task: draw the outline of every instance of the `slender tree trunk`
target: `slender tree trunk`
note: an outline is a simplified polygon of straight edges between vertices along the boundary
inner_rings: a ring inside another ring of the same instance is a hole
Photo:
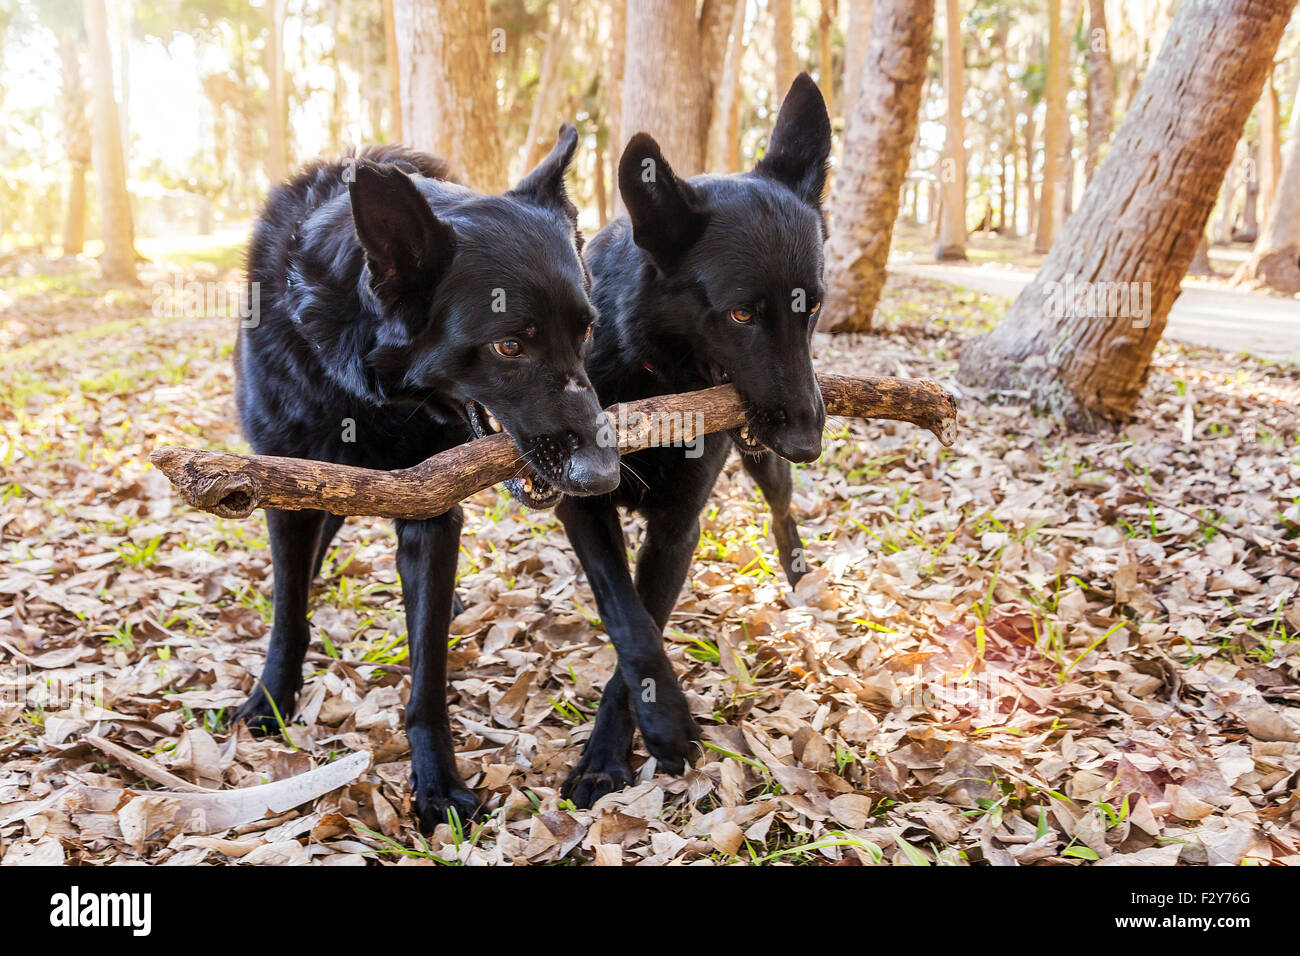
[[[289,170],[287,134],[287,92],[283,53],[285,5],[285,0],[266,0],[267,33],[266,54],[266,66],[269,82],[267,97],[268,143],[267,174],[272,184],[277,184],[287,179]]]
[[[735,6],[722,72],[714,97],[713,114],[711,118],[707,168],[719,172],[738,172],[741,167],[740,131],[740,115],[743,96],[741,81],[745,50],[744,33],[746,3],[738,2]]]
[[[385,65],[389,111],[389,142],[400,143],[404,138],[401,102],[401,74],[395,24],[393,0],[383,0],[383,13],[385,36]]]
[[[832,226],[826,257],[827,304],[819,325],[823,331],[868,331],[886,276],[886,262],[918,124],[934,17],[934,0],[878,0],[853,115],[847,119],[843,160],[835,182],[831,204]]]
[[[1254,243],[1258,238],[1259,233],[1258,214],[1258,202],[1260,189],[1259,168],[1259,143],[1252,143],[1249,148],[1245,177],[1245,191],[1242,215],[1242,223],[1239,229],[1234,229],[1232,237],[1233,242]]]
[[[61,89],[60,104],[63,144],[69,167],[62,249],[63,256],[78,256],[84,249],[86,210],[86,173],[91,161],[91,141],[84,80],[82,74],[79,45],[71,30],[62,30],[59,35],[59,48],[61,64]]]
[[[1087,102],[1088,112],[1087,152],[1085,166],[1085,179],[1090,180],[1112,135],[1114,108],[1114,72],[1109,50],[1109,41],[1105,16],[1105,0],[1089,0],[1089,28],[1087,62],[1088,70]]]
[[[1263,228],[1267,228],[1269,212],[1280,174],[1282,162],[1280,135],[1280,111],[1277,92],[1271,69],[1258,106],[1258,116],[1260,143],[1259,160],[1259,205],[1264,212]]]
[[[794,19],[793,0],[768,0],[772,13],[773,38],[775,71],[774,76],[774,92],[775,102],[779,104],[797,74],[794,46]]]
[[[497,104],[494,55],[487,0],[393,0],[401,73],[402,125],[408,145],[445,158],[455,174],[475,188],[489,193],[505,190],[507,181]]]
[[[939,172],[942,195],[940,213],[940,233],[934,256],[940,261],[965,259],[966,227],[966,156],[962,107],[964,91],[964,53],[959,0],[946,0],[946,20],[944,50],[945,91],[947,104],[945,149]]]
[[[563,71],[574,27],[570,23],[571,0],[560,0],[555,6],[555,19],[548,34],[540,65],[538,82],[525,143],[524,170],[531,170],[548,153],[554,142],[560,103],[564,92]]]
[[[1029,102],[1027,106],[1025,126],[1025,152],[1026,168],[1025,185],[1026,193],[1027,233],[1032,236],[1036,229],[1038,213],[1038,198],[1035,190],[1034,173],[1034,165],[1037,149],[1035,138],[1036,129],[1034,121],[1035,104]]]
[[[90,52],[93,126],[92,146],[93,162],[100,202],[100,224],[104,248],[100,260],[103,277],[114,281],[134,281],[136,276],[133,225],[114,89],[112,57],[107,32],[107,19],[104,0],[85,0],[85,13]]]
[[[1229,165],[1221,192],[1219,220],[1216,230],[1215,241],[1220,244],[1226,244],[1231,242],[1234,222],[1234,206],[1237,187],[1237,170],[1239,163],[1236,156],[1240,151],[1240,143],[1234,154],[1234,159]]]
[[[1217,275],[1209,258],[1209,246],[1208,239],[1203,233],[1201,239],[1197,245],[1192,260],[1187,269],[1187,275],[1197,277],[1212,277]]]
[[[1272,205],[1267,214],[1265,227],[1250,257],[1233,276],[1233,284],[1250,288],[1262,287],[1289,294],[1300,293],[1300,102],[1292,106],[1290,124],[1281,174]]]
[[[846,123],[855,110],[854,100],[861,77],[863,60],[870,38],[873,4],[872,0],[848,0],[849,9],[845,40],[845,63],[843,87],[843,115]]]
[[[830,117],[834,117],[833,51],[832,47],[836,9],[836,0],[821,0],[820,6],[819,25],[820,80],[819,85]]]
[[[623,84],[627,27],[627,12],[625,0],[610,0],[609,6],[610,24],[610,35],[605,102],[608,130],[608,181],[611,192],[610,205],[614,216],[621,207],[617,183],[617,169],[625,141],[621,126],[623,103]]]
[[[1034,248],[1035,252],[1044,253],[1049,251],[1060,227],[1064,212],[1065,171],[1063,161],[1068,119],[1066,110],[1067,78],[1066,41],[1062,17],[1061,0],[1048,0],[1048,60],[1046,78],[1046,111],[1044,127],[1044,167]]]
[[[1161,48],[1092,183],[1033,282],[1021,293],[998,328],[963,348],[959,376],[964,383],[1002,393],[1027,393],[1034,407],[1059,414],[1071,425],[1085,427],[1127,419],[1133,412],[1181,280],[1200,240],[1236,141],[1259,94],[1296,0],[1181,0]]]
[[[598,131],[594,138],[593,163],[593,185],[597,205],[599,226],[603,228],[609,221],[609,210],[606,177],[606,155],[608,144],[607,138]]]

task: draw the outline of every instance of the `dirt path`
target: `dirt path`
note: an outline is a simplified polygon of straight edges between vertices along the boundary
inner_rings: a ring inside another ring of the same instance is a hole
[[[1257,357],[1292,364],[1300,363],[1300,301],[1259,294],[1229,291],[1185,279],[1182,294],[1175,304],[1168,321],[1165,337],[1171,340],[1223,349],[1232,352],[1245,352]],[[889,271],[952,284],[987,294],[1013,298],[1035,277],[1032,271],[992,264],[976,265],[900,262],[890,261]]]

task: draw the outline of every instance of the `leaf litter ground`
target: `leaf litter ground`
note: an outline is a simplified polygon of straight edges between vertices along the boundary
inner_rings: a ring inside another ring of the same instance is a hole
[[[313,653],[298,710],[280,737],[256,740],[226,721],[261,672],[271,607],[269,558],[262,517],[230,522],[180,506],[146,456],[159,443],[242,449],[232,402],[232,320],[153,318],[145,291],[114,291],[68,269],[62,275],[0,279],[3,483],[0,494],[0,863],[633,864],[716,863],[961,865],[1286,864],[1300,862],[1300,429],[1300,372],[1214,351],[1162,344],[1135,423],[1106,435],[1074,436],[1024,409],[962,396],[962,434],[952,450],[908,425],[832,420],[821,461],[797,470],[796,505],[812,571],[791,594],[775,561],[764,502],[733,459],[715,490],[690,578],[667,630],[668,645],[707,745],[685,777],[664,777],[638,747],[636,785],[580,812],[559,798],[615,661],[584,577],[553,514],[524,512],[493,489],[469,501],[458,583],[468,609],[452,623],[450,704],[461,772],[493,810],[482,826],[442,825],[427,841],[414,830],[401,711],[407,692],[405,635],[389,525],[373,518],[346,522],[313,593]],[[817,339],[817,365],[830,372],[931,377],[951,385],[961,341],[996,322],[1006,302],[895,276],[886,292],[879,335]],[[255,808],[235,790],[283,780],[293,793],[279,806]],[[373,762],[360,774],[339,762],[368,751]]]

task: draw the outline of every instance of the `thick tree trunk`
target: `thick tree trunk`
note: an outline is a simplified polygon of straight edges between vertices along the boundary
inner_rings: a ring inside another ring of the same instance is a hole
[[[519,473],[519,453],[507,435],[498,434],[456,446],[405,470],[381,471],[312,460],[237,454],[173,447],[158,448],[150,459],[172,481],[187,504],[227,517],[244,517],[260,506],[294,510],[319,508],[335,514],[420,519],[442,514],[463,499]],[[738,427],[747,421],[735,386],[725,385],[693,392],[659,396],[609,408],[610,419],[617,424],[617,435],[611,435],[622,455],[656,445],[672,445],[694,440],[697,436]],[[905,421],[931,431],[944,445],[952,445],[957,433],[957,407],[952,395],[930,380],[890,378],[856,378],[822,374],[817,377],[827,411],[832,415]]]
[[[401,73],[402,126],[407,144],[446,159],[456,175],[475,188],[487,192],[500,192],[508,186],[497,105],[494,53],[486,0],[393,0]]]
[[[845,37],[845,59],[842,112],[846,123],[855,110],[854,101],[862,74],[862,66],[870,38],[873,4],[872,0],[848,0],[849,8]]]
[[[1088,109],[1087,152],[1085,164],[1085,178],[1090,181],[1104,151],[1110,141],[1113,129],[1114,101],[1114,71],[1109,50],[1109,39],[1105,16],[1105,0],[1089,0],[1089,25],[1087,63],[1088,71],[1087,104]]]
[[[84,249],[86,210],[86,173],[91,161],[91,140],[87,110],[85,85],[82,74],[79,46],[71,30],[61,30],[59,37],[59,48],[61,64],[61,83],[60,106],[63,146],[69,165],[62,248],[63,256],[78,256]]]
[[[393,4],[395,0],[383,0],[383,15],[385,35],[385,73],[389,106],[389,141],[395,143],[403,142],[404,134],[402,123],[401,92],[401,76]]]
[[[965,259],[966,227],[966,156],[962,107],[964,91],[964,53],[959,0],[946,0],[946,20],[944,50],[945,93],[947,106],[945,150],[940,163],[939,180],[942,194],[939,235],[935,250],[935,258],[940,261]],[[872,19],[881,15],[877,10]]]
[[[1064,153],[1068,119],[1066,101],[1068,73],[1066,45],[1060,0],[1048,0],[1047,8],[1048,26],[1048,55],[1045,96],[1046,109],[1044,127],[1044,168],[1039,200],[1038,220],[1034,246],[1036,252],[1045,253],[1050,250],[1064,216],[1065,174]]]
[[[112,61],[107,32],[107,20],[104,0],[85,0],[85,12],[90,54],[93,126],[92,146],[93,162],[100,202],[100,225],[104,248],[100,259],[101,269],[105,278],[115,281],[135,281],[136,256],[132,219],[114,90]]]
[[[576,27],[570,23],[571,0],[560,0],[555,6],[555,19],[548,34],[540,65],[538,82],[525,143],[524,171],[533,169],[554,145],[555,129],[559,121],[558,115],[564,90],[563,69],[567,56],[571,37]]]
[[[1061,414],[1070,425],[1086,427],[1131,416],[1182,278],[1200,240],[1236,142],[1259,92],[1296,0],[1185,0],[1178,6],[1161,49],[1094,180],[1033,282],[1021,293],[998,328],[963,348],[959,377],[969,385],[1027,396],[1036,408]]]
[[[265,7],[267,22],[266,67],[269,82],[267,94],[268,152],[267,157],[267,175],[273,185],[288,179],[289,167],[287,132],[287,93],[283,48],[284,34],[285,0],[267,0]]]
[[[1265,288],[1289,294],[1300,293],[1300,103],[1293,105],[1282,170],[1272,205],[1268,212],[1265,227],[1250,257],[1233,276],[1233,284],[1250,288]]]
[[[772,13],[774,56],[774,98],[778,105],[793,82],[797,72],[794,44],[794,19],[793,0],[768,0]]]
[[[826,254],[827,304],[819,324],[822,331],[868,331],[886,276],[886,262],[917,129],[934,15],[934,0],[880,0],[876,5],[861,82],[844,135],[844,152],[831,201],[832,227]]]

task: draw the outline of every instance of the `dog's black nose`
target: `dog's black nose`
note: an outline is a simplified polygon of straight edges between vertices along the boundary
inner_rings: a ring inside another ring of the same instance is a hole
[[[580,495],[595,495],[611,492],[618,487],[620,479],[619,455],[617,447],[604,447],[599,444],[582,446],[571,454],[566,471],[567,481],[566,493]]]
[[[776,437],[772,443],[773,450],[781,457],[795,463],[805,463],[817,460],[821,453],[821,429],[805,434],[794,433],[787,431]]]

